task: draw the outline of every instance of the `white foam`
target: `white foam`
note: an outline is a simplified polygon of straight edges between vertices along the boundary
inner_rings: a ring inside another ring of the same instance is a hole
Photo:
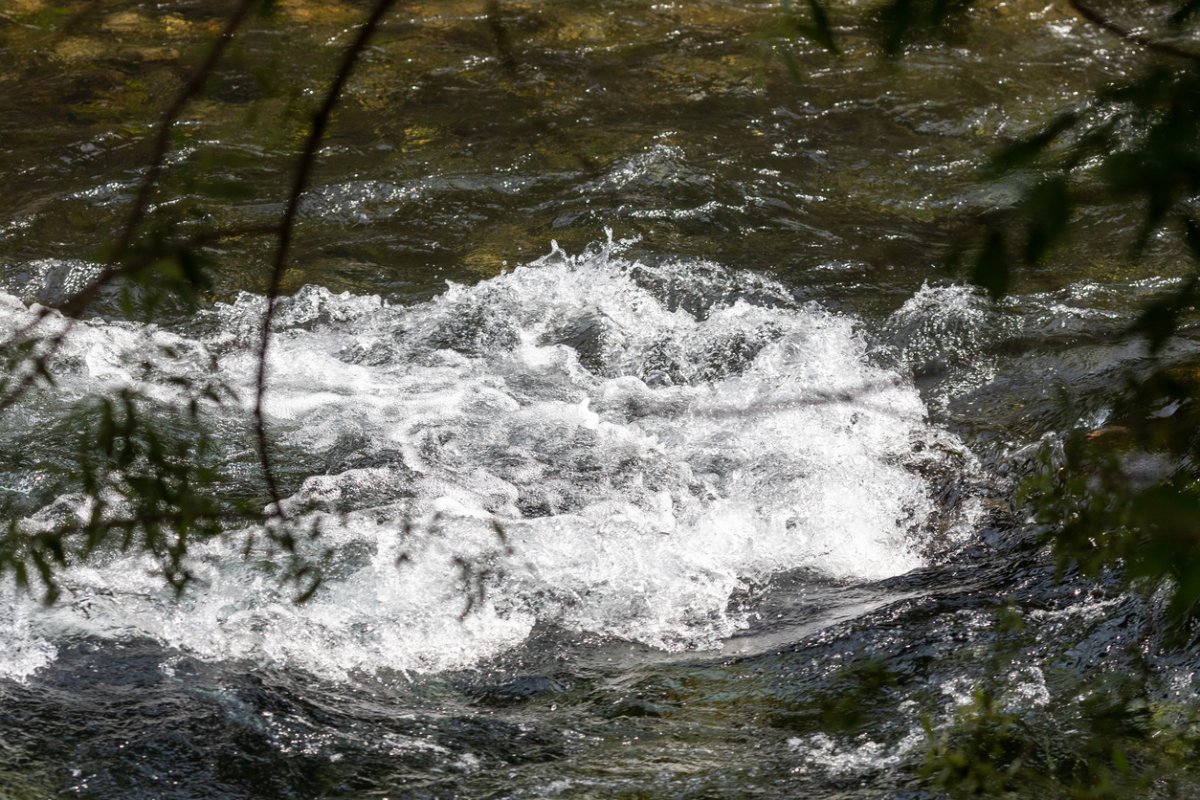
[[[884,336],[904,364],[927,377],[936,377],[937,387],[930,394],[931,402],[943,408],[954,398],[969,393],[990,381],[996,374],[995,359],[986,351],[1014,329],[1014,322],[998,309],[977,288],[958,285],[932,287],[924,284],[921,289],[905,302],[887,321],[884,327]]]
[[[520,643],[538,620],[669,649],[714,647],[746,623],[729,599],[748,582],[802,567],[845,579],[876,579],[913,569],[943,528],[920,464],[963,446],[925,422],[925,408],[912,385],[870,360],[852,319],[790,302],[783,286],[698,261],[649,266],[623,261],[603,249],[572,259],[556,249],[552,256],[474,286],[452,285],[434,301],[407,308],[309,286],[283,305],[273,342],[268,413],[284,451],[323,457],[330,474],[312,475],[288,501],[288,509],[325,529],[323,544],[337,551],[330,580],[312,602],[294,607],[269,575],[240,559],[241,536],[201,547],[193,560],[203,583],[176,605],[137,561],[71,569],[66,577],[72,595],[87,598],[87,615],[65,602],[46,619],[109,636],[137,631],[208,658],[244,658],[298,666],[335,678],[356,670],[435,670],[470,665]],[[100,391],[143,378],[130,365],[147,356],[147,340],[169,342],[180,354],[162,369],[198,373],[214,357],[247,406],[228,410],[229,424],[245,424],[254,376],[253,344],[263,298],[248,296],[199,316],[186,336],[99,322],[77,327],[67,345],[75,363],[64,391]],[[456,563],[487,571],[484,599],[460,622],[465,602]],[[169,397],[167,384],[142,384],[142,388]]]
[[[56,648],[39,632],[34,629],[29,617],[33,610],[28,602],[19,602],[11,583],[0,584],[0,620],[0,676],[12,679],[23,680],[54,661],[57,654]]]
[[[912,753],[928,741],[922,728],[912,728],[900,741],[890,745],[874,741],[863,734],[852,740],[836,740],[821,732],[803,738],[799,737],[789,738],[787,744],[798,764],[793,770],[799,773],[821,772],[828,775],[843,778],[857,777],[888,769],[893,769]]]

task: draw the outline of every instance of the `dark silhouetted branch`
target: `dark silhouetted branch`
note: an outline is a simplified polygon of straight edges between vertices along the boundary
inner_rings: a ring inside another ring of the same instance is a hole
[[[499,58],[503,67],[511,73],[515,73],[519,65],[509,37],[501,15],[501,8],[499,0],[487,0],[486,7],[486,19],[494,40]]]
[[[282,281],[287,269],[293,230],[301,199],[308,186],[319,149],[330,119],[354,66],[384,17],[397,0],[376,0],[369,17],[358,30],[355,39],[347,49],[321,105],[315,113],[310,131],[297,163],[290,195],[278,228],[278,243],[273,261],[267,295],[267,305],[262,317],[254,411],[254,426],[260,462],[272,504],[272,516],[285,517],[281,504],[281,497],[269,453],[264,411],[264,404],[267,386],[266,375],[272,325]]]
[[[106,262],[111,266],[119,262],[130,245],[143,219],[157,186],[169,147],[171,130],[188,104],[202,89],[253,6],[262,0],[239,0],[238,4],[198,68],[194,71],[166,111],[158,126],[150,163],[138,187],[134,202],[112,252]]]
[[[69,319],[64,328],[48,340],[46,349],[37,356],[39,363],[0,398],[0,412],[12,406],[36,383],[40,370],[61,346],[74,321],[98,295],[102,288],[115,280],[128,274],[127,266],[120,263],[132,243],[145,215],[158,184],[169,147],[171,130],[190,101],[200,92],[254,5],[262,0],[239,0],[238,4],[203,59],[174,98],[158,123],[149,164],[139,184],[132,204],[117,240],[107,258],[101,273],[90,285],[68,299],[67,304],[72,310],[63,312]],[[34,331],[53,311],[46,307],[27,325],[21,328],[3,344],[3,349],[10,349]]]
[[[1200,65],[1200,53],[1191,51],[1168,43],[1156,41],[1145,36],[1126,29],[1108,19],[1093,9],[1078,0],[1068,0],[1069,5],[1084,19],[1120,39],[1158,54],[1184,59]]]

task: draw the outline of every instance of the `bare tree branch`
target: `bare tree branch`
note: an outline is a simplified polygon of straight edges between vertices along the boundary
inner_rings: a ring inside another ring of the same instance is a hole
[[[76,317],[98,296],[100,289],[117,279],[130,274],[127,266],[120,263],[128,250],[145,216],[158,184],[169,147],[171,130],[190,101],[200,92],[257,0],[239,0],[238,4],[201,62],[167,108],[157,126],[150,163],[142,177],[130,209],[117,240],[107,259],[100,275],[88,286],[68,299],[67,304],[71,310],[63,312],[69,318],[65,327],[47,341],[47,348],[37,356],[38,361],[30,371],[0,399],[0,413],[12,406],[36,383],[39,369],[60,348]],[[14,333],[0,348],[8,349],[18,344],[51,315],[53,309],[45,308],[31,322]]]
[[[1127,42],[1159,54],[1187,60],[1196,63],[1200,63],[1200,52],[1194,52],[1168,43],[1156,41],[1145,36],[1126,29],[1108,19],[1079,0],[1068,0],[1069,5],[1083,18],[1114,36]]]
[[[315,113],[311,129],[297,163],[292,187],[285,210],[278,227],[278,243],[273,262],[267,294],[267,306],[262,318],[254,411],[254,426],[261,466],[272,504],[272,516],[284,517],[278,484],[270,458],[264,411],[264,405],[267,387],[267,366],[272,326],[282,281],[287,269],[291,240],[301,198],[308,186],[318,151],[333,112],[356,63],[386,14],[397,0],[376,0],[368,18],[358,30],[356,37],[348,48],[321,105]]]
[[[110,269],[121,259],[131,243],[144,217],[157,186],[169,147],[171,130],[187,105],[202,89],[231,42],[236,31],[240,28],[253,5],[262,0],[239,0],[238,4],[201,63],[181,89],[164,114],[157,129],[151,161],[138,187],[134,202],[112,252],[107,260],[107,264]]]

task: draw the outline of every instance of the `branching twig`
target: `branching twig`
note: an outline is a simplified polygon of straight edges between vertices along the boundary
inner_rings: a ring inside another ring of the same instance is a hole
[[[169,147],[171,130],[187,105],[202,89],[251,9],[258,0],[239,0],[238,4],[198,68],[194,71],[164,114],[157,130],[151,161],[138,187],[134,202],[112,252],[106,262],[110,267],[118,262],[131,244],[148,208],[156,188]]]
[[[99,276],[88,286],[68,299],[66,305],[72,309],[63,313],[68,317],[65,327],[48,340],[46,349],[37,357],[39,363],[0,399],[0,412],[12,406],[36,383],[39,369],[60,348],[76,317],[83,312],[98,295],[101,289],[118,278],[129,274],[127,266],[120,264],[145,216],[157,186],[169,148],[171,131],[189,102],[200,92],[257,0],[239,0],[238,4],[201,62],[178,93],[158,123],[150,163],[139,184],[135,197],[117,240]],[[45,307],[30,323],[19,330],[3,344],[5,349],[19,343],[49,317],[53,310]]]
[[[1160,42],[1126,29],[1108,19],[1079,0],[1068,0],[1069,5],[1083,18],[1112,35],[1125,41],[1156,53],[1176,58],[1188,60],[1194,63],[1200,63],[1200,52],[1195,52],[1164,42]]]
[[[321,105],[314,115],[312,126],[298,161],[286,208],[278,226],[278,243],[273,262],[267,294],[267,304],[262,319],[254,411],[254,426],[261,466],[272,504],[272,515],[281,518],[285,516],[281,504],[281,497],[269,454],[264,411],[267,364],[272,324],[283,277],[286,272],[293,229],[301,198],[307,188],[318,150],[332,114],[355,64],[382,20],[397,0],[376,0],[371,12],[347,50]]]
[[[80,315],[90,306],[107,286],[123,278],[135,277],[161,258],[167,258],[226,239],[243,236],[272,235],[277,231],[273,226],[252,226],[245,228],[219,229],[204,231],[188,239],[176,243],[167,250],[148,253],[115,269],[105,269],[85,287],[73,295],[57,309],[64,320],[61,328],[52,335],[43,340],[45,344],[40,352],[30,357],[31,366],[17,383],[0,397],[0,413],[13,406],[36,382],[39,375],[44,374],[51,358],[59,351]],[[5,344],[9,347],[18,345],[56,311],[46,307],[36,314],[34,319],[16,331]]]

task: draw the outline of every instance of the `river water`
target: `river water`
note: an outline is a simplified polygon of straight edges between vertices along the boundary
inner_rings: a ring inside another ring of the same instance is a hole
[[[1016,186],[978,180],[990,150],[1139,65],[1135,57],[1052,4],[1014,0],[977,7],[949,42],[917,47],[897,64],[881,59],[848,10],[841,57],[778,38],[773,3],[526,2],[501,4],[513,65],[504,66],[480,2],[407,3],[389,19],[352,80],[304,202],[276,331],[267,408],[290,514],[320,527],[330,576],[314,598],[298,606],[263,558],[243,557],[244,529],[197,547],[190,562],[199,579],[178,601],[146,561],[112,552],[64,571],[63,596],[51,609],[0,584],[0,796],[126,798],[935,797],[919,771],[929,742],[986,679],[1039,736],[1069,735],[1089,685],[1149,667],[1159,714],[1195,700],[1194,664],[1152,654],[1146,604],[1108,582],[1057,576],[1014,492],[1042,449],[1071,428],[1104,424],[1106,395],[1144,358],[1144,345],[1118,336],[1142,305],[1181,274],[1185,257],[1164,239],[1137,265],[1120,248],[1139,221],[1127,207],[1102,207],[1083,221],[1079,238],[994,304],[938,266],[939,254],[978,215],[1016,195]],[[212,1],[54,3],[21,0],[0,10],[0,176],[0,330],[11,332],[93,276],[146,163],[149,131],[225,6]],[[52,366],[57,382],[4,416],[0,490],[32,527],[75,508],[53,476],[74,458],[74,404],[132,385],[164,407],[180,402],[179,380],[219,374],[237,398],[211,412],[226,493],[263,499],[248,424],[269,246],[246,237],[209,250],[215,285],[194,310],[167,305],[149,323],[107,295],[70,334]],[[155,214],[186,229],[268,223],[280,214],[306,110],[363,12],[361,3],[280,2],[275,18],[255,20],[179,127]],[[1015,644],[995,621],[1010,606],[1025,619]],[[794,54],[801,80],[784,70],[779,46]],[[1193,356],[1185,338],[1170,357]]]

